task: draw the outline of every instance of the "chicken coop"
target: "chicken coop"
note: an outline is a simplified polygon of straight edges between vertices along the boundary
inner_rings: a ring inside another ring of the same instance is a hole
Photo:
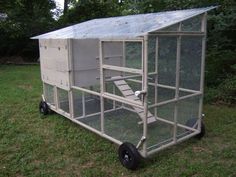
[[[207,12],[215,7],[202,8],[172,11],[97,19],[91,20],[51,32],[31,38],[39,40],[41,76],[43,84],[42,100],[39,105],[40,113],[47,115],[51,110],[65,117],[87,129],[119,145],[118,154],[122,165],[129,169],[136,169],[141,158],[146,158],[161,150],[193,137],[201,138],[206,131],[202,120],[202,114],[206,36],[206,31]]]

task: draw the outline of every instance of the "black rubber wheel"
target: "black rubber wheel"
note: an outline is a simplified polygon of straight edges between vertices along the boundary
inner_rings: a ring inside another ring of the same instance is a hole
[[[197,139],[200,139],[204,137],[205,135],[205,130],[206,132],[205,127],[205,126],[203,122],[201,122],[201,132],[195,136]]]
[[[39,110],[41,114],[46,115],[50,112],[48,111],[50,111],[48,106],[46,102],[45,101],[41,101],[39,105]]]
[[[203,137],[204,137],[206,130],[205,131],[205,126],[202,120],[201,123],[201,129],[200,133],[195,136],[195,138],[200,139]],[[198,119],[194,118],[193,119],[189,119],[186,123],[186,126],[193,128],[196,128],[194,126],[196,123]]]
[[[133,144],[126,142],[121,145],[120,146],[118,152],[119,156],[119,159],[122,165],[128,169],[133,170],[137,169],[138,166],[141,160],[141,156],[138,151],[136,147]]]

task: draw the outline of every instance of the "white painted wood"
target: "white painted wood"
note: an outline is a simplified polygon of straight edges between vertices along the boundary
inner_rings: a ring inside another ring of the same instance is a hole
[[[134,92],[129,86],[126,82],[125,80],[116,80],[118,81],[114,81],[114,83],[119,90],[120,90],[124,97],[132,100],[133,101],[137,101],[141,103],[139,104],[142,104],[141,100],[137,97],[135,96]],[[142,121],[138,123],[141,124],[142,124],[142,123],[145,118],[144,110],[141,109],[134,106],[132,106],[133,108],[139,116],[140,117]],[[156,121],[155,117],[151,114],[152,113],[148,111],[147,120],[147,122],[148,124]],[[127,88],[127,90],[122,90],[125,88]]]
[[[40,50],[40,59],[41,71],[41,75],[43,82],[45,82],[63,89],[68,90],[69,90],[69,53],[67,40],[59,39],[56,40],[52,39],[45,40],[41,39],[43,40],[39,40]]]

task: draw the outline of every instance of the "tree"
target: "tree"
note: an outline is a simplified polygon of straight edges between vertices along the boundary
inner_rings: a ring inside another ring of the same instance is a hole
[[[120,5],[119,1],[115,0],[105,1],[107,0],[101,1],[103,0],[93,0],[95,1],[89,0],[81,0],[79,1],[71,1],[72,7],[69,9],[68,10],[66,14],[62,14],[64,15],[60,18],[59,23],[62,25],[67,25],[77,23],[96,18],[108,17],[113,16],[117,16],[121,15],[120,10]]]
[[[2,7],[1,5],[1,12],[7,13],[8,17],[5,21],[0,21],[0,40],[5,42],[1,42],[0,47],[0,53],[3,57],[3,55],[33,55],[37,54],[37,45],[36,41],[29,40],[29,38],[35,35],[48,31],[52,29],[54,25],[53,13],[51,10],[55,8],[55,2],[52,0],[18,0],[16,1],[6,1]]]
[[[64,9],[63,14],[66,14],[68,10],[68,8],[69,0],[64,0]]]

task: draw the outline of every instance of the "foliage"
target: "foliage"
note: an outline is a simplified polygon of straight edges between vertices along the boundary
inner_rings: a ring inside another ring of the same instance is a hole
[[[205,102],[210,103],[214,103],[231,105],[236,104],[236,76],[233,76],[224,80],[216,87],[210,87],[206,88],[205,95]]]
[[[112,16],[116,16],[120,15],[119,6],[119,4],[117,0],[106,1],[94,0],[95,1],[89,0],[81,0],[73,3],[71,3],[75,5],[69,9],[68,12],[61,17],[58,23],[62,25],[62,26],[71,24],[78,23],[92,19],[97,18],[108,17]]]
[[[235,69],[236,61],[236,52],[231,50],[222,50],[214,51],[216,50],[211,50],[207,56],[206,65],[206,82],[208,86],[213,87],[214,87],[220,84],[224,80],[231,77],[236,74],[236,67]]]
[[[11,55],[15,55],[38,56],[35,53],[37,46],[37,41],[30,41],[29,38],[37,34],[48,31],[52,29],[54,20],[53,18],[53,14],[51,11],[51,9],[55,8],[55,4],[53,0],[18,0],[16,1],[6,1],[1,8],[1,11],[7,14],[7,19],[3,21],[0,21],[0,40],[5,42],[0,43],[0,56],[8,55],[7,56]]]
[[[236,104],[236,74],[234,77],[230,78],[228,78],[222,82],[219,86],[220,93],[222,93],[218,96],[220,97],[219,100],[221,100],[226,103],[231,104]]]

